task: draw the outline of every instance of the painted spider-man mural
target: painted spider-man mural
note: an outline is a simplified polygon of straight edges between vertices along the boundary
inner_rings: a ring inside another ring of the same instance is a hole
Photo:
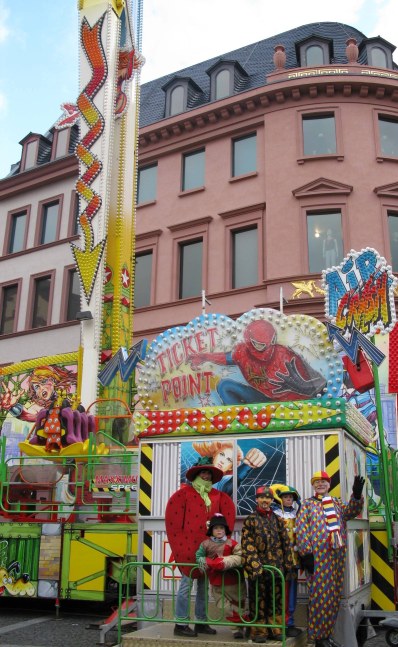
[[[270,322],[263,320],[257,320],[248,324],[244,332],[243,341],[239,342],[229,353],[217,352],[204,352],[191,355],[188,360],[194,370],[206,362],[227,366],[237,365],[248,384],[225,378],[221,380],[217,386],[218,394],[224,404],[295,400],[307,399],[315,397],[322,392],[326,385],[326,379],[309,365],[301,356],[289,347],[276,343],[277,336],[275,328]]]

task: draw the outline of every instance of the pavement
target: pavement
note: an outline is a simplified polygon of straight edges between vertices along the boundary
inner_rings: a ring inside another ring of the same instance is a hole
[[[100,604],[95,605],[84,602],[72,605],[62,602],[57,616],[53,600],[50,605],[47,601],[37,600],[24,601],[18,600],[5,601],[4,597],[1,601],[0,620],[0,647],[96,647],[100,644],[100,632],[99,627],[110,614],[113,609]],[[117,645],[117,626],[114,627],[104,637],[103,646]],[[124,627],[123,632],[131,632],[134,628],[134,624],[129,624]]]
[[[99,627],[111,613],[114,608],[100,603],[75,602],[70,605],[67,600],[62,602],[57,616],[54,601],[38,600],[15,600],[2,598],[0,613],[0,647],[96,647],[102,644],[107,647],[118,645],[117,636],[117,627],[110,630],[104,638],[104,642],[100,644],[100,632]],[[362,647],[387,647],[383,631],[377,630],[376,636],[369,639],[364,643]],[[135,625],[131,623],[123,627],[123,633],[129,633],[134,631]]]

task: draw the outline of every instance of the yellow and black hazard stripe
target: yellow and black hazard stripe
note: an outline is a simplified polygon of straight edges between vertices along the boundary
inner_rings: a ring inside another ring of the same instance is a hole
[[[141,444],[140,463],[140,478],[139,501],[139,515],[142,517],[147,517],[151,515],[152,505],[152,484],[153,462],[153,444]],[[143,568],[143,584],[145,589],[152,589],[152,566],[150,565],[153,560],[152,543],[152,532],[144,530],[143,534],[142,543],[143,557],[142,561],[146,563]]]
[[[151,516],[152,486],[153,451],[153,444],[141,444],[140,463],[140,478],[139,501],[139,516]]]
[[[371,548],[371,566],[372,574],[371,601],[372,609],[390,611],[395,611],[395,600],[394,571],[393,564],[388,561],[388,539],[386,530],[371,530],[370,536]]]
[[[143,559],[142,561],[148,564],[143,566],[143,584],[145,589],[152,589],[152,568],[151,564],[152,560],[152,532],[148,531],[143,531]]]
[[[331,478],[331,486],[329,494],[336,497],[341,497],[341,484],[339,452],[339,434],[336,433],[325,436],[324,446],[325,456],[325,470]]]

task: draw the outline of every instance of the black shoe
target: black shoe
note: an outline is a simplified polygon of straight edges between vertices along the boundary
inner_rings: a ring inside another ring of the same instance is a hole
[[[294,626],[290,626],[292,627],[287,627],[286,632],[286,637],[298,637],[302,632],[302,630]]]
[[[315,647],[331,647],[328,639],[326,637],[325,639],[321,639],[315,640]]]
[[[174,628],[174,635],[178,636],[189,637],[196,637],[197,635],[197,631],[192,629],[187,625],[182,625],[176,624]]]
[[[260,643],[266,643],[267,641],[267,636],[263,635],[257,635],[253,637],[253,642],[257,644]]]
[[[213,635],[217,634],[217,631],[208,625],[206,624],[201,624],[203,625],[198,624],[197,626],[196,624],[196,632],[199,633],[211,635]]]
[[[233,634],[234,639],[243,639],[244,637],[244,633],[242,629],[237,629]]]

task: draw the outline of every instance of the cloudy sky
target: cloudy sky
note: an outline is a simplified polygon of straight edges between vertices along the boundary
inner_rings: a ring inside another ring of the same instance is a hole
[[[335,0],[331,3],[309,0],[282,0],[275,2],[268,0],[144,0],[142,49],[146,62],[142,74],[142,83],[198,62],[304,24],[321,21],[338,21],[354,26],[369,37],[379,35],[398,46],[398,0]],[[67,101],[75,101],[78,91],[78,21],[77,0],[0,0],[0,179],[9,172],[10,165],[19,159],[21,147],[18,142],[31,131],[44,134],[60,116],[60,103]]]

